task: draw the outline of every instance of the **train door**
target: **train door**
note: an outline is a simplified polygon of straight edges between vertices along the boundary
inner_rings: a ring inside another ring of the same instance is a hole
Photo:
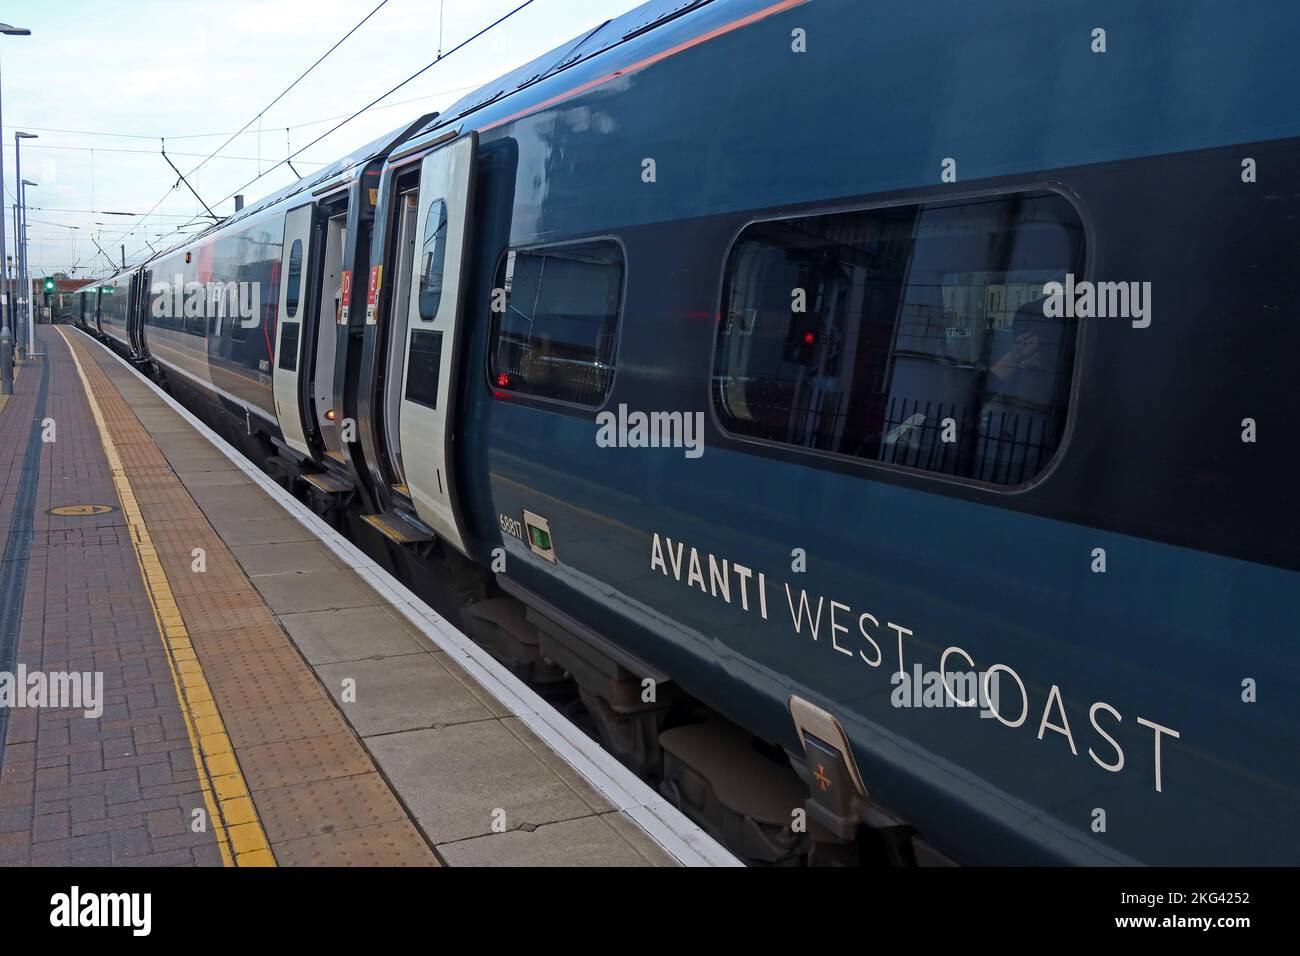
[[[344,287],[344,252],[347,247],[347,205],[332,207],[324,212],[324,219],[315,234],[321,246],[321,258],[319,292],[315,306],[317,313],[311,382],[308,397],[317,432],[326,451],[336,451],[341,446],[338,439],[341,411],[335,407],[335,385],[338,354],[338,328],[341,322]]]
[[[277,418],[285,444],[301,454],[310,457],[310,449],[306,440],[299,397],[299,372],[301,361],[305,292],[304,275],[306,271],[312,227],[313,204],[307,203],[286,213],[282,250],[280,287],[276,336],[276,356],[273,371],[273,392]]]
[[[145,298],[145,288],[147,284],[147,273],[142,270],[138,270],[130,276],[124,316],[124,329],[133,356],[142,357],[146,354],[143,339],[143,322],[144,308],[142,303]]]
[[[409,328],[410,296],[414,271],[416,230],[419,207],[419,184],[417,180],[399,194],[397,204],[395,266],[390,328],[388,334],[389,347],[384,378],[386,382],[401,382],[407,355],[406,345]],[[393,490],[409,498],[410,492],[406,483],[399,439],[400,417],[403,394],[401,388],[388,388],[382,407],[384,434],[390,437],[389,448],[393,479]]]
[[[417,516],[444,540],[463,552],[465,547],[455,505],[453,446],[455,378],[458,338],[464,295],[477,134],[472,132],[430,152],[422,159],[418,193],[414,198],[411,256],[399,258],[399,284],[395,284],[392,313],[394,320],[388,348],[398,351],[401,375],[387,378],[388,398],[395,399],[396,430],[387,430],[390,458],[395,474],[402,476]],[[400,203],[404,212],[409,206],[405,196]]]
[[[140,355],[140,347],[135,335],[135,298],[140,292],[140,273],[136,272],[129,275],[126,282],[126,307],[122,311],[122,334],[124,334],[132,357]]]

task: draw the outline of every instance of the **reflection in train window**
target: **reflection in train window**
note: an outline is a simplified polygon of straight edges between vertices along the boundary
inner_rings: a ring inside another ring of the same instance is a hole
[[[421,254],[421,274],[419,298],[419,309],[421,318],[429,322],[436,318],[443,287],[443,276],[446,251],[447,221],[447,208],[444,200],[436,199],[431,202],[427,214]]]
[[[715,361],[713,399],[721,422],[732,434],[1003,485],[1027,482],[1049,462],[1062,439],[1073,372],[1075,320],[1045,317],[1043,285],[1083,271],[1084,229],[1071,203],[1054,192],[1038,191],[935,203],[903,205],[752,224],[739,236],[728,261]]]
[[[615,342],[624,270],[621,247],[614,241],[599,241],[511,251],[503,258],[495,283],[489,359],[491,382],[495,388],[591,407],[603,405],[612,383]]]
[[[292,319],[297,317],[300,295],[302,272],[302,239],[295,239],[291,248],[287,278],[286,293],[286,318]]]

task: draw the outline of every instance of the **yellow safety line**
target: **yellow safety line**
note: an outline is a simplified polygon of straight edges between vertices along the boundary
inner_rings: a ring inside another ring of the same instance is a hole
[[[168,659],[199,776],[202,793],[225,866],[276,866],[274,859],[211,692],[131,486],[81,362],[65,330],[58,330],[69,347],[99,432],[148,595]]]

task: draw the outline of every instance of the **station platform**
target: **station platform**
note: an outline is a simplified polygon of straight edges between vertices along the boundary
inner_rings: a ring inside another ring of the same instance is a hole
[[[0,865],[375,865],[394,866],[547,865],[633,866],[735,865],[735,859],[558,716],[380,568],[97,341],[70,326],[41,326],[37,337],[44,354],[23,362],[0,422]]]

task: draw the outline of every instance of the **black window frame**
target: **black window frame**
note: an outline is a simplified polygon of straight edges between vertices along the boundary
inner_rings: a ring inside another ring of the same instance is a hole
[[[797,465],[888,479],[914,487],[935,483],[1009,496],[1020,495],[1042,484],[1056,471],[1069,447],[1075,428],[1082,369],[1086,360],[1085,332],[1089,325],[1085,319],[1076,319],[1073,365],[1060,441],[1052,455],[1031,478],[1016,484],[1003,484],[822,449],[812,448],[735,432],[727,428],[719,415],[715,392],[715,373],[722,334],[714,333],[710,347],[705,402],[714,432],[730,450],[772,458]],[[1094,223],[1079,194],[1057,181],[1033,180],[980,189],[953,191],[942,187],[903,191],[886,199],[797,205],[750,215],[738,224],[726,246],[717,275],[715,300],[719,317],[726,314],[729,270],[735,248],[750,227],[761,224],[906,206],[934,204],[954,204],[1035,192],[1051,192],[1061,197],[1072,207],[1082,230],[1082,263],[1075,281],[1093,281],[1096,258]]]
[[[444,342],[444,334],[443,330],[414,328],[410,330],[410,337],[407,349],[405,377],[405,385],[402,392],[404,400],[434,411],[438,410],[437,400],[439,393]],[[434,360],[430,376],[418,383],[412,372],[417,371],[414,358],[417,354],[434,356]]]
[[[292,320],[296,319],[301,308],[304,289],[303,279],[306,268],[304,253],[304,244],[302,238],[298,237],[293,240],[290,249],[288,267],[286,271],[286,319]],[[297,268],[295,273],[295,255],[297,260]]]
[[[508,395],[513,402],[534,403],[555,410],[565,410],[580,414],[597,413],[609,405],[616,391],[621,362],[621,352],[630,268],[626,246],[621,237],[613,234],[600,234],[555,241],[503,247],[496,260],[492,274],[492,283],[488,298],[488,327],[483,369],[489,395]],[[592,245],[599,243],[611,243],[617,247],[622,263],[622,272],[617,309],[615,316],[614,342],[610,360],[612,370],[605,396],[600,403],[592,405],[521,391],[498,385],[493,373],[495,315],[492,311],[492,299],[497,287],[497,277],[502,274],[507,257],[512,253],[531,253],[541,250],[561,249],[567,247]]]
[[[446,276],[446,259],[449,231],[449,213],[446,198],[440,195],[431,199],[426,211],[426,218],[424,226],[424,237],[420,242],[418,284],[415,289],[417,300],[417,311],[423,321],[430,322],[435,321],[441,306]],[[436,264],[439,280],[431,314],[425,313],[426,297],[431,291],[426,287],[434,264]],[[432,235],[428,235],[428,227],[435,208],[440,210],[440,226]],[[430,268],[426,270],[426,257],[430,256],[428,246],[430,241],[436,241],[433,259],[429,264]]]
[[[288,372],[297,374],[302,345],[301,322],[293,320],[287,320],[280,323],[277,341],[277,355],[275,368]],[[285,348],[286,332],[290,332],[293,339],[293,346],[290,350]],[[291,360],[291,364],[286,364],[286,360]]]

